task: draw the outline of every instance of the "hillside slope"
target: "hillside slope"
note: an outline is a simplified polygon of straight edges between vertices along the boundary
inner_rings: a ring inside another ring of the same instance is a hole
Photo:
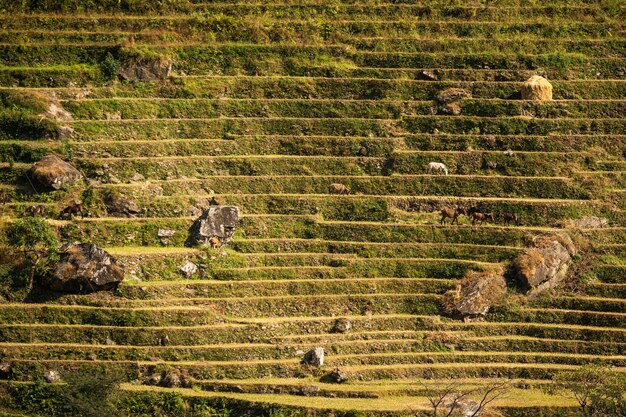
[[[162,1],[0,2],[0,181],[7,200],[2,207],[2,228],[25,216],[34,204],[64,242],[93,242],[117,257],[126,268],[126,278],[114,293],[63,295],[34,291],[25,298],[6,294],[0,300],[0,361],[11,369],[0,373],[0,397],[6,398],[6,413],[55,414],[61,405],[41,399],[59,397],[65,385],[36,383],[48,370],[58,371],[67,382],[73,373],[116,376],[121,382],[121,411],[125,415],[409,416],[429,413],[428,388],[458,381],[457,389],[509,380],[510,390],[492,404],[504,415],[575,415],[576,401],[544,392],[554,375],[591,362],[626,371],[626,69],[625,8],[617,2],[572,1],[522,2],[511,0],[489,2],[391,1],[344,2]],[[510,267],[534,236],[566,230],[580,248],[567,281],[544,296],[528,297],[511,281],[506,295],[484,317],[462,320],[444,315],[444,294],[455,291],[467,272]],[[188,247],[188,229],[213,196],[221,204],[239,206],[242,216],[232,242],[219,249]],[[53,152],[80,169],[84,182],[48,192],[28,178],[31,165]],[[440,209],[478,207],[496,218],[473,226],[467,216],[459,216],[460,225],[440,224]],[[553,101],[521,99],[522,84],[532,75],[543,75],[553,86]],[[305,351],[323,346],[326,360],[320,368],[300,364]],[[60,217],[59,211],[80,199],[90,216]],[[603,228],[574,227],[573,221],[592,215],[607,220]],[[439,94],[451,88],[463,89],[464,97],[450,104]],[[138,208],[131,217],[112,209],[112,199]],[[426,173],[429,162],[445,163],[450,175]],[[348,186],[350,194],[330,194],[333,182]],[[179,268],[189,261],[200,267],[188,277]],[[162,373],[171,381],[150,385],[144,381]],[[348,381],[334,384],[330,375],[337,368]],[[338,332],[337,318],[346,318],[352,327]],[[519,222],[503,223],[503,214],[516,214]],[[11,277],[2,269],[3,289]]]

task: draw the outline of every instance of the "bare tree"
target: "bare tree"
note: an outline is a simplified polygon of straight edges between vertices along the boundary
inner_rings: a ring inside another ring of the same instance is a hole
[[[451,417],[457,412],[464,408],[469,408],[471,417],[479,417],[491,403],[506,394],[510,388],[510,381],[498,381],[477,386],[469,386],[458,380],[453,380],[441,385],[428,385],[424,383],[421,384],[422,390],[428,401],[431,409],[430,413],[432,417]]]
[[[478,406],[474,412],[470,417],[476,417],[480,415],[486,408],[489,404],[505,395],[510,389],[510,385],[509,381],[499,381],[484,385],[476,390],[481,393],[482,397],[478,403]]]

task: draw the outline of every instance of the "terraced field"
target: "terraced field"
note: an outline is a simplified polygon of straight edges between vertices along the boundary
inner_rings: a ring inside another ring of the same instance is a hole
[[[510,379],[512,390],[492,404],[505,416],[575,416],[577,402],[543,392],[555,373],[593,362],[626,372],[626,47],[625,5],[612,1],[460,2],[455,6],[439,1],[296,2],[206,1],[185,2],[0,2],[0,182],[12,198],[1,207],[3,228],[23,215],[28,206],[39,205],[64,242],[93,242],[117,257],[126,268],[126,279],[113,294],[41,296],[0,302],[0,361],[11,363],[12,372],[0,382],[0,399],[33,384],[46,371],[116,374],[123,379],[122,394],[127,415],[406,416],[429,412],[425,388],[454,379],[468,385]],[[460,321],[442,315],[442,299],[469,270],[509,264],[523,251],[528,235],[565,230],[587,243],[574,269],[578,277],[553,293],[528,300],[511,285],[507,302],[491,309],[484,319]],[[241,209],[240,224],[229,246],[216,250],[185,246],[189,228],[211,197]],[[82,171],[86,185],[47,193],[26,179],[32,164],[53,151]],[[480,206],[486,212],[517,213],[519,225],[499,221],[474,226],[462,215],[459,225],[439,224],[440,208]],[[171,60],[172,70],[164,79],[119,81],[116,67],[127,59]],[[521,84],[532,75],[543,74],[553,86],[554,101],[520,100]],[[28,113],[29,100],[43,99],[62,105],[72,120],[45,120]],[[438,109],[437,94],[449,88],[463,88],[472,95],[460,102],[460,114],[445,114]],[[143,385],[149,376],[172,369],[194,382],[190,388]],[[110,195],[125,195],[142,209],[132,218],[108,214],[105,205]],[[80,198],[91,213],[86,218],[59,219],[59,210]],[[299,364],[305,351],[317,346],[325,348],[325,364],[319,369]],[[609,219],[602,229],[571,228],[572,221],[591,215]],[[432,161],[445,163],[451,175],[427,175],[425,166]],[[349,376],[344,384],[333,384],[324,377],[337,367]],[[199,272],[186,278],[178,269],[188,260],[199,266]],[[348,318],[353,326],[345,333],[331,331],[338,318]],[[330,183],[346,184],[351,195],[329,195]],[[7,405],[6,414],[46,412]],[[59,136],[59,126],[70,127],[72,134]],[[158,230],[176,231],[164,241]]]

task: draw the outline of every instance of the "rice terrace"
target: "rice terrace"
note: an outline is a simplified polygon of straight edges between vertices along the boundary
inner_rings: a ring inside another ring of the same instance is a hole
[[[626,416],[626,3],[622,0],[326,0],[0,0],[0,416],[369,417],[521,417]]]

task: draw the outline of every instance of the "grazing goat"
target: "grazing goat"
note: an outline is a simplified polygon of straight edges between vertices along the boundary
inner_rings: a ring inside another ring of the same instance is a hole
[[[484,213],[484,210],[478,207],[475,206],[468,209],[467,210],[467,216],[471,216],[474,213]]]
[[[218,237],[216,236],[214,236],[209,239],[209,244],[212,249],[216,249],[219,248],[220,244],[220,241]]]
[[[45,207],[41,205],[31,205],[24,211],[23,216],[35,216],[40,215],[38,216],[43,216],[45,212]]]
[[[517,226],[519,225],[518,216],[517,214],[513,213],[502,213],[501,216],[502,220],[503,220],[505,225],[507,225],[511,222],[512,222]]]
[[[9,200],[9,194],[8,192],[4,190],[0,190],[0,204],[2,204],[4,206]]]
[[[62,210],[59,215],[59,218],[64,219],[69,219],[71,220],[74,215],[80,215],[82,219],[87,215],[87,211],[82,203],[78,202],[74,202]]]
[[[457,218],[461,215],[467,215],[466,209],[462,208],[449,208],[445,207],[440,211],[441,217],[440,224],[444,224],[446,218],[451,218],[452,220],[451,224],[454,224],[456,220],[457,226],[459,223]]]
[[[470,216],[472,219],[472,225],[474,225],[478,222],[481,222],[478,224],[483,224],[484,220],[489,220],[494,223],[494,218],[493,213],[489,213],[473,212]]]
[[[329,194],[335,194],[348,195],[352,192],[351,191],[348,187],[342,184],[338,183],[331,183],[328,188]]]
[[[427,174],[429,174],[434,173],[432,172],[439,173],[444,172],[447,177],[448,173],[448,170],[446,166],[442,163],[434,162],[430,162],[427,166]]]

